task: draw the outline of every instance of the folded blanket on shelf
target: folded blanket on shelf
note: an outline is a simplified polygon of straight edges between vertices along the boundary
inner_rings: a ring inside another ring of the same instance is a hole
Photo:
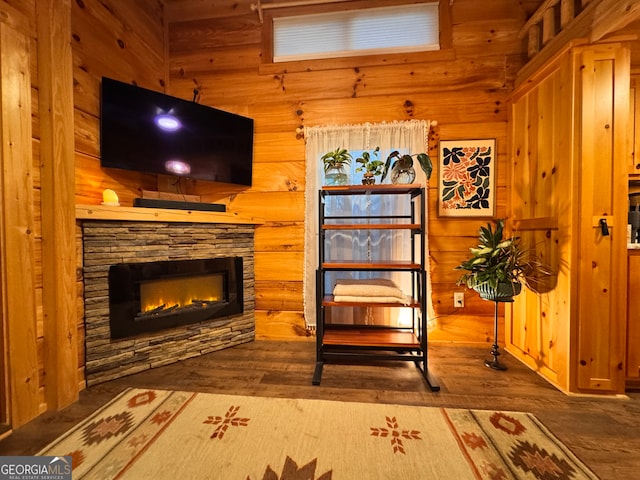
[[[383,278],[374,278],[372,279],[338,279],[333,289],[334,301],[353,302],[395,303],[410,304],[410,298],[391,280]]]
[[[345,302],[368,303],[396,303],[406,305],[410,305],[410,299],[405,296],[405,298],[401,298],[394,296],[389,297],[385,296],[356,296],[338,295],[334,295],[334,302]]]

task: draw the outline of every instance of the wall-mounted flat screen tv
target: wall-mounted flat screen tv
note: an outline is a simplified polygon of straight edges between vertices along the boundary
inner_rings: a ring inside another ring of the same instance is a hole
[[[253,119],[107,78],[102,77],[101,93],[101,166],[157,174],[171,175],[193,179],[250,186],[252,182],[253,136]]]

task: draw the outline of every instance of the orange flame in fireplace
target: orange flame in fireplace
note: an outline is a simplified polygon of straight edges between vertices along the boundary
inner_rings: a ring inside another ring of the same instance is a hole
[[[176,278],[146,281],[140,285],[140,300],[142,312],[148,312],[157,309],[188,306],[200,302],[208,302],[223,301],[223,274],[218,274],[196,276],[185,278]]]

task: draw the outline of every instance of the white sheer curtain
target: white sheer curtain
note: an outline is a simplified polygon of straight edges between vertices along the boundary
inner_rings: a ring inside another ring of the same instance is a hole
[[[414,154],[428,151],[428,135],[430,122],[425,120],[407,121],[375,124],[337,125],[305,127],[306,158],[305,219],[304,311],[307,327],[316,327],[315,275],[319,260],[318,241],[318,190],[322,187],[324,174],[320,156],[339,147],[348,149],[356,158],[362,151],[371,151],[380,146],[379,159],[384,160],[394,149],[404,153]],[[407,232],[401,233],[380,232],[352,233],[337,232],[330,240],[333,258],[369,260],[373,248],[380,259],[380,252],[391,259],[408,258],[410,241]],[[397,202],[391,197],[386,196],[372,201],[342,197],[331,198],[332,202],[340,203],[336,208],[351,208],[354,212],[363,211],[368,214],[390,214],[407,213],[408,203]],[[428,236],[425,254],[428,283],[427,281],[428,324],[431,328],[434,317],[430,292]],[[349,184],[361,184],[362,173],[354,172],[358,165],[353,161],[350,169]],[[331,320],[350,324],[353,315],[363,315],[345,308],[339,319]],[[395,275],[394,280],[406,293],[410,293],[410,279]],[[415,160],[416,182],[427,187],[427,178]],[[367,309],[364,315],[371,315],[371,310]],[[388,176],[383,183],[391,183]],[[402,323],[402,319],[396,319],[396,323]]]

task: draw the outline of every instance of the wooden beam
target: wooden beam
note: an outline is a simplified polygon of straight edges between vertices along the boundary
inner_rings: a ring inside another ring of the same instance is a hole
[[[554,8],[549,8],[544,12],[543,19],[542,40],[542,44],[545,45],[556,36],[556,29],[555,12]]]
[[[561,52],[570,44],[577,45],[582,43],[595,42],[604,36],[613,32],[640,18],[640,0],[593,0],[586,4],[580,14],[545,45],[518,73],[515,86],[519,85],[540,68],[544,68],[547,63]],[[621,41],[634,40],[633,36],[626,36],[622,38],[609,38],[608,41]]]
[[[596,6],[593,24],[590,37],[590,42],[595,42],[607,35],[623,28],[640,18],[640,0],[604,0]]]
[[[0,403],[3,409],[3,416],[16,428],[39,415],[39,389],[38,356],[36,333],[34,227],[32,171],[32,146],[30,56],[30,39],[4,22],[0,22],[0,251],[0,318],[3,327],[0,335],[3,345],[3,360],[0,364],[7,375],[2,384],[3,399]]]
[[[560,13],[560,25],[562,29],[571,22],[575,16],[575,0],[561,0]]]
[[[535,55],[540,51],[541,45],[541,37],[540,28],[538,24],[531,26],[528,32],[528,43],[527,52],[529,59]]]
[[[545,15],[547,10],[555,8],[553,7],[561,1],[559,0],[545,0],[538,8],[521,29],[519,33],[519,38],[524,38],[527,34],[528,30],[533,26],[543,21]]]
[[[640,0],[594,0],[582,2],[582,11],[574,18],[575,13],[573,0],[562,0],[561,9],[561,30],[570,29],[575,29],[574,23],[579,20],[582,24],[585,16],[592,20],[589,40],[594,43],[607,35],[621,29],[640,18]],[[519,38],[523,38],[528,35],[530,30],[548,17],[550,12],[560,0],[545,0],[519,31]]]
[[[595,2],[580,13],[568,27],[562,30],[542,48],[540,52],[531,59],[518,73],[515,86],[519,85],[538,70],[544,68],[552,58],[556,57],[563,52],[567,51],[567,47],[571,47],[582,43],[586,43],[592,23],[595,10]]]
[[[36,11],[38,39],[38,69],[40,133],[42,244],[45,392],[46,408],[58,410],[76,401],[79,394],[76,296],[75,205],[75,183],[72,52],[71,47],[71,0],[36,0]]]

